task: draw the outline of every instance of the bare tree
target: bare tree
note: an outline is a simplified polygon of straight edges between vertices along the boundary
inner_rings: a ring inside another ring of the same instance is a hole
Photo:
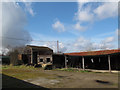
[[[18,65],[18,54],[19,54],[18,50],[13,50],[15,51],[11,51],[10,54],[10,64],[13,65]]]

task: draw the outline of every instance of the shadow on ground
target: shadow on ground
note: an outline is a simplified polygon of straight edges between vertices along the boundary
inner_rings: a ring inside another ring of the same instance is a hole
[[[107,81],[98,80],[94,80],[98,83],[105,84],[112,85],[112,83]]]
[[[13,77],[8,76],[4,74],[2,74],[2,87],[3,89],[8,88],[39,88],[47,90],[49,90],[49,89],[36,85],[29,83],[19,79],[17,79]]]

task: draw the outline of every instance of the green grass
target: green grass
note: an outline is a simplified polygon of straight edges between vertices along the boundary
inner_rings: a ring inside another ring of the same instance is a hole
[[[47,74],[43,72],[38,71],[42,69],[38,68],[34,68],[33,66],[25,66],[23,65],[19,66],[15,66],[5,65],[3,66],[2,67],[2,73],[9,76],[17,78],[22,80],[27,79],[35,78],[40,77],[44,77],[49,78],[50,75]]]
[[[64,68],[60,69],[54,69],[56,70],[63,71],[76,72],[82,72],[82,73],[86,72],[90,72],[92,71],[85,70],[85,71],[77,69],[71,68]]]
[[[68,69],[65,68],[61,68],[63,69],[56,69],[54,70],[65,71],[75,71],[75,70],[71,68],[66,68]],[[78,71],[77,68],[76,70]]]
[[[84,71],[79,71],[83,73],[86,72],[92,72],[87,70],[86,70]]]
[[[45,72],[43,69],[44,68],[34,68],[34,66],[27,66],[23,65],[17,66],[3,65],[2,68],[2,73],[9,76],[24,80],[25,79],[30,79],[40,77],[44,77],[50,79],[51,78],[53,78],[57,75],[50,75],[46,73]],[[69,68],[65,69],[67,68],[64,68],[60,69],[53,69],[52,71],[56,70],[61,71],[72,72],[87,73],[96,73],[96,74],[99,72],[94,72],[87,70],[85,70],[85,71],[73,68]]]
[[[8,67],[6,66],[2,66],[2,69],[8,69]]]
[[[2,69],[6,69],[15,68],[19,69],[30,68],[28,69],[35,68],[33,66],[29,66],[21,65],[16,66],[8,65],[2,65]]]

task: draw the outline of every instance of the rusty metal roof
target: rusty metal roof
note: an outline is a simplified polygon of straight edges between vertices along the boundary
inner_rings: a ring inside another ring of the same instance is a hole
[[[106,55],[116,53],[120,53],[120,49],[115,49],[113,50],[106,50],[94,51],[82,52],[78,52],[68,53],[64,53],[64,55],[78,56],[89,56],[102,55]]]

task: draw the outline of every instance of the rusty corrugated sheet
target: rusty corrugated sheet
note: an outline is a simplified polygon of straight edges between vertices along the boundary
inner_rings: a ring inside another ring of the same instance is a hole
[[[116,49],[117,50],[107,50],[95,51],[81,52],[67,53],[63,53],[66,55],[79,56],[90,56],[94,55],[92,56],[99,55],[104,55],[116,53],[120,53],[120,50]]]

